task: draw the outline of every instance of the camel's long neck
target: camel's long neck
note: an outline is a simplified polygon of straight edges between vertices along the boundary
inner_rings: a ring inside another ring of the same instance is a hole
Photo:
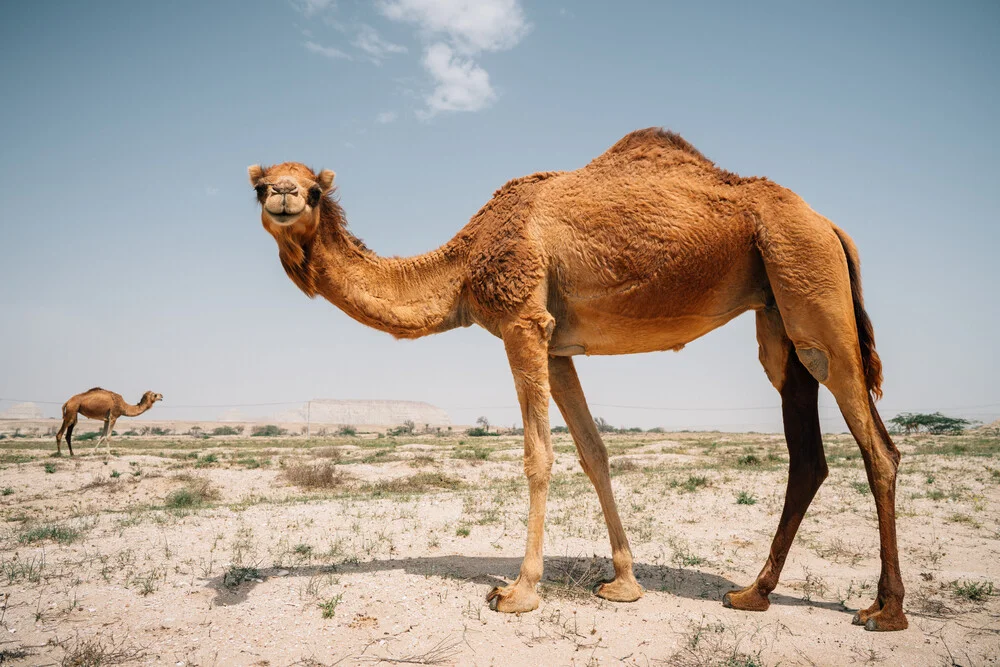
[[[464,276],[464,264],[459,247],[452,243],[424,255],[407,258],[386,258],[375,255],[342,228],[334,232],[318,235],[311,247],[307,261],[316,292],[324,297],[361,323],[389,333],[398,338],[415,338],[447,330],[465,324],[461,303],[461,293]]]
[[[132,417],[140,415],[147,411],[152,407],[152,403],[142,402],[136,405],[125,404],[123,413],[125,416]]]

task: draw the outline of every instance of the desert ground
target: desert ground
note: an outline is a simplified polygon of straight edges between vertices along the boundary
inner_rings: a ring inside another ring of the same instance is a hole
[[[540,609],[519,616],[490,612],[484,597],[492,587],[515,578],[524,546],[527,495],[517,436],[420,435],[292,436],[211,435],[208,427],[189,435],[118,435],[108,456],[93,453],[93,441],[76,440],[76,457],[54,457],[54,438],[6,435],[0,448],[0,664],[151,665],[517,664],[736,665],[984,665],[1000,661],[1000,434],[989,428],[959,436],[896,436],[903,458],[898,484],[899,536],[910,628],[899,633],[868,633],[850,623],[853,611],[872,602],[880,566],[874,506],[856,444],[844,433],[825,436],[830,473],[803,523],[768,611],[756,614],[722,608],[722,593],[751,582],[765,559],[782,505],[788,457],[780,434],[631,433],[607,434],[616,495],[647,595],[635,603],[610,603],[591,595],[591,586],[611,573],[607,535],[596,495],[579,466],[569,435],[554,435],[557,455],[547,517],[545,575]],[[77,436],[96,429],[81,422]]]

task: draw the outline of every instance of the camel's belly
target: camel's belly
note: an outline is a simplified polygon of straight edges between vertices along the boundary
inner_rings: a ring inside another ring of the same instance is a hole
[[[688,343],[721,326],[752,307],[748,305],[728,312],[708,315],[693,315],[639,319],[608,314],[576,313],[583,316],[571,324],[566,322],[557,325],[549,345],[549,353],[556,356],[627,354],[681,349]]]

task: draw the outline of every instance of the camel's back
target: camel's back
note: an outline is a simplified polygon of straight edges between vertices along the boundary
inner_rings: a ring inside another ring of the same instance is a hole
[[[75,396],[71,400],[77,403],[76,410],[88,418],[102,420],[106,418],[109,412],[113,410],[118,402],[122,400],[121,396],[108,390],[103,389],[98,386],[86,392]]]

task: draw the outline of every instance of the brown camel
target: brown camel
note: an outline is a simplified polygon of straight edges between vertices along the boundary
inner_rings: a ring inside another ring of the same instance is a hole
[[[755,310],[761,363],[780,395],[790,462],[785,504],[767,561],[753,585],[725,594],[723,604],[740,610],[765,610],[805,510],[827,474],[816,397],[820,381],[832,392],[862,452],[877,510],[882,562],[876,601],[853,618],[868,630],[898,630],[906,627],[895,528],[895,478],[900,456],[875,408],[882,377],[870,320],[863,307],[857,250],[849,236],[790,191],[762,178],[744,178],[718,168],[681,137],[654,127],[632,133],[577,171],[539,173],[506,183],[452,240],[438,249],[414,258],[380,258],[347,231],[343,211],[334,198],[334,172],[315,172],[297,162],[248,169],[262,209],[262,225],[277,241],[281,263],[291,280],[311,298],[319,294],[357,320],[399,338],[414,338],[476,323],[503,340],[524,418],[524,468],[530,488],[526,552],[516,581],[487,595],[493,610],[527,612],[539,604],[536,586],[542,575],[543,522],[553,459],[548,411],[550,394],[572,432],[582,466],[597,490],[610,536],[615,579],[598,586],[595,594],[613,601],[636,601],[643,593],[632,572],[633,559],[612,493],[607,451],[596,428],[575,371],[572,356],[676,350],[748,310]]]
[[[70,455],[73,456],[71,440],[73,430],[77,422],[78,414],[82,414],[87,418],[104,421],[103,429],[95,447],[95,451],[103,441],[110,451],[110,437],[116,421],[121,416],[135,417],[149,410],[156,401],[162,400],[162,395],[151,391],[145,392],[137,405],[127,404],[121,395],[98,387],[95,387],[87,391],[73,396],[62,406],[63,422],[57,436],[57,450],[61,455],[61,441],[64,434]]]

